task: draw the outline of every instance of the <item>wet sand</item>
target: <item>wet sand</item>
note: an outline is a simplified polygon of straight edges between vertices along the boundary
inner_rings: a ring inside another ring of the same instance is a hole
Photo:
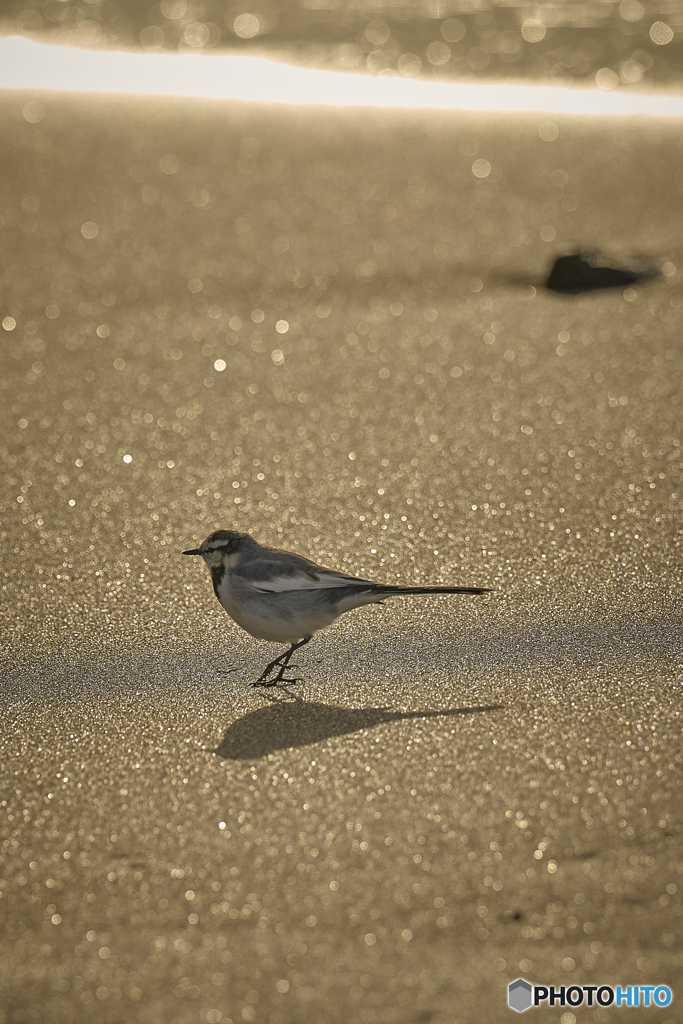
[[[678,123],[270,109],[246,105],[3,96],[1,165],[3,553],[2,882],[2,1022],[336,1022],[448,1024],[508,1020],[506,985],[520,975],[537,984],[670,984],[676,1001],[666,1010],[640,1010],[642,1020],[676,1022],[681,970],[681,440],[680,133]],[[205,568],[178,555],[217,527],[237,528],[340,568],[392,581],[490,586],[488,598],[403,599],[349,614],[300,653],[300,685],[273,695],[249,687],[276,649],[237,630],[218,607]],[[642,256],[667,270],[658,280],[629,289],[562,298],[540,287],[555,255],[576,247]],[[616,1022],[620,1010],[553,1008],[544,1021]],[[24,120],[27,102],[45,104],[41,122]],[[539,137],[541,121],[557,124],[554,142]],[[476,159],[491,165],[486,178],[472,174]]]

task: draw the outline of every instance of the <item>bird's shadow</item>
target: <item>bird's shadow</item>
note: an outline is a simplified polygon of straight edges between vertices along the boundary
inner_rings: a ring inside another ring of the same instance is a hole
[[[391,722],[417,718],[450,717],[501,710],[503,705],[494,705],[411,711],[392,711],[385,707],[352,709],[306,701],[290,693],[284,700],[268,696],[270,705],[249,713],[229,726],[214,753],[225,759],[238,760],[258,759],[278,750],[301,747]]]

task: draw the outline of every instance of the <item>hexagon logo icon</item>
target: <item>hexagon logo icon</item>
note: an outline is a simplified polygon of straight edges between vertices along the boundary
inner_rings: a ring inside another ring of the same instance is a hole
[[[508,985],[508,1004],[510,1008],[518,1012],[523,1012],[530,1008],[533,1003],[531,984],[524,979],[519,978]]]

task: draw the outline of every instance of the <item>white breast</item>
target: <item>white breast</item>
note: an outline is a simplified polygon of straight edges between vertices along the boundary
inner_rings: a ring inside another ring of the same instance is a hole
[[[294,643],[331,624],[337,616],[331,607],[318,607],[306,592],[262,592],[244,581],[237,580],[228,572],[218,588],[218,595],[221,605],[235,622],[248,633],[257,638],[278,643]]]

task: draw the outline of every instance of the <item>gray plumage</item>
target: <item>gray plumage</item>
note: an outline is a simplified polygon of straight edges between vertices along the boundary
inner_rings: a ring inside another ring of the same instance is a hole
[[[316,631],[330,625],[344,612],[366,604],[377,603],[390,596],[422,594],[484,594],[486,589],[466,587],[408,587],[380,584],[318,565],[304,556],[261,545],[249,535],[221,529],[208,536],[198,548],[182,552],[188,555],[201,555],[211,573],[216,597],[234,621],[255,638],[290,644],[290,649],[269,664],[254,685],[274,685],[284,680],[284,673],[294,650],[308,642]]]

